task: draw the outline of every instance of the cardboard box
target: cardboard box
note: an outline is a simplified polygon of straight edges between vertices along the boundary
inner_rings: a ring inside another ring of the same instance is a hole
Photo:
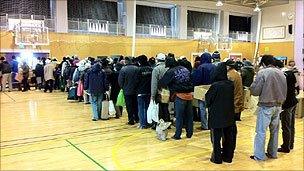
[[[205,95],[209,89],[211,85],[203,85],[201,86],[195,86],[194,89],[194,99],[203,100],[205,99]]]

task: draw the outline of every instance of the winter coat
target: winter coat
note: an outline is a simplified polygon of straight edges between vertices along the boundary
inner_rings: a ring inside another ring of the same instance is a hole
[[[36,77],[43,77],[44,75],[44,68],[42,64],[38,63],[35,68],[35,73]]]
[[[138,67],[134,65],[125,65],[121,70],[119,74],[118,83],[119,81],[119,86],[122,87],[123,90],[125,95],[136,95],[136,84],[135,84],[137,80]]]
[[[296,89],[295,85],[297,81],[295,76],[293,72],[294,71],[285,71],[284,74],[286,78],[287,82],[287,96],[285,101],[282,106],[282,109],[287,109],[294,106],[298,103],[298,100],[296,98],[296,92],[295,94]]]
[[[187,60],[186,59],[182,59],[178,61],[178,62],[180,66],[184,66],[186,68],[191,72],[192,72],[192,67],[191,63]]]
[[[211,74],[211,75],[213,82],[210,87],[205,96],[206,104],[207,109],[208,107],[208,120],[209,128],[223,128],[234,125],[235,124],[235,120],[234,118],[235,114],[234,107],[234,86],[232,81],[228,80],[227,75],[227,69],[225,63],[219,63],[217,67],[215,69]]]
[[[176,67],[169,69],[160,80],[159,82],[159,86],[162,87],[169,87],[170,92],[171,94],[178,93],[189,93],[194,91],[194,87],[192,83],[190,71],[186,68],[182,66],[176,66]]]
[[[50,63],[48,65],[47,63],[44,67],[44,77],[45,81],[51,80],[55,80],[54,75],[55,68],[54,64]]]
[[[16,60],[12,60],[11,62],[11,66],[12,72],[17,73],[18,73],[18,61]]]
[[[243,111],[244,109],[244,97],[243,90],[242,79],[239,73],[234,69],[230,69],[228,72],[228,79],[234,83],[234,101],[235,113],[239,113]]]
[[[117,98],[121,88],[119,85],[118,80],[119,75],[119,71],[116,71],[112,72],[108,79],[111,86],[110,100],[114,100],[112,101],[116,102]]]
[[[138,70],[136,85],[137,94],[139,94],[150,95],[151,91],[151,83],[152,71],[153,71],[152,67],[148,66],[140,66]]]
[[[6,61],[2,61],[4,62],[0,64],[0,68],[2,69],[0,69],[2,72],[2,74],[7,74],[12,72],[11,65]]]
[[[168,69],[168,68],[165,67],[165,63],[163,62],[158,62],[152,72],[151,85],[151,97],[154,99],[158,92],[158,87],[159,81],[164,75]]]
[[[22,70],[23,77],[24,77],[28,78],[29,76],[29,69],[30,69],[28,65],[26,64],[22,64],[21,68]]]
[[[256,77],[250,88],[251,94],[255,96],[259,96],[259,101],[258,106],[267,106],[265,107],[281,106],[286,99],[287,91],[287,85],[286,78],[281,70],[278,69],[273,67],[269,67],[261,69],[257,74]]]
[[[211,72],[215,69],[215,65],[211,63],[211,55],[208,53],[204,53],[203,55],[202,53],[200,65],[197,70],[194,71],[193,76],[193,82],[195,86],[202,85],[207,85],[211,84],[211,81],[210,76]]]
[[[243,86],[250,87],[254,79],[254,73],[255,75],[254,68],[253,66],[246,66],[242,68],[241,71],[242,80]]]
[[[103,94],[108,90],[108,88],[106,80],[106,75],[99,64],[94,64],[87,74],[87,79],[85,79],[85,81],[84,86],[88,88],[89,93],[94,94],[102,95]]]

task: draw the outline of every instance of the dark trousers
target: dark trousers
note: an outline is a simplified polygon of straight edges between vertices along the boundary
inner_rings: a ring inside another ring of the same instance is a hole
[[[237,121],[241,121],[241,112],[237,113],[235,113],[235,120]]]
[[[295,125],[295,114],[296,106],[293,106],[293,107],[283,110],[280,114],[281,121],[282,125],[282,130],[283,144],[280,146],[285,150],[290,151],[294,146]]]
[[[23,76],[22,85],[23,83],[23,91],[25,91],[30,90],[30,86],[28,82],[28,77]]]
[[[128,120],[130,123],[134,122],[138,122],[139,120],[138,113],[137,96],[138,95],[125,95],[125,99],[126,107],[128,115]]]
[[[193,133],[193,117],[192,104],[192,100],[184,100],[178,97],[176,97],[175,102],[176,124],[175,125],[176,129],[174,137],[176,138],[180,138],[182,131],[183,124],[185,124],[186,128],[186,135],[188,138],[192,137]]]
[[[167,103],[159,103],[159,119],[162,119],[166,122],[170,122],[170,115],[168,107],[170,105]]]
[[[222,161],[228,162],[232,162],[233,157],[234,155],[234,151],[236,147],[236,142],[237,128],[235,124],[232,126],[227,127],[223,128],[215,128],[211,129],[211,141],[213,145],[213,150],[211,158],[212,162],[217,163],[222,163]],[[221,138],[222,140],[223,150],[221,150]]]
[[[54,85],[54,80],[47,80],[45,83],[45,87],[44,91],[45,93],[48,89],[51,93],[53,90],[53,86],[54,88],[53,83]]]

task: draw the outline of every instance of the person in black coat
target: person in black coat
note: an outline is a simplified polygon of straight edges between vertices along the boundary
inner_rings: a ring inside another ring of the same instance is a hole
[[[282,130],[283,144],[280,146],[282,147],[278,149],[278,152],[288,153],[293,149],[294,145],[295,124],[295,112],[298,101],[296,98],[296,86],[295,86],[297,81],[295,76],[292,70],[285,70],[284,73],[287,83],[287,96],[285,101],[282,106],[282,113],[281,111],[280,116],[282,126]],[[284,66],[283,62],[279,61],[280,60],[275,60],[275,64],[274,65],[279,68],[282,69]]]
[[[211,140],[213,144],[213,152],[210,161],[217,164],[221,164],[223,161],[226,162],[231,163],[233,158],[234,152],[236,145],[236,136],[237,130],[234,118],[234,87],[233,82],[228,80],[227,75],[227,69],[225,63],[220,63],[211,74],[212,85],[205,95],[206,103],[208,110],[209,117],[208,121],[209,127],[211,131]],[[222,138],[223,150],[221,152],[221,140]]]
[[[114,69],[109,76],[109,82],[111,86],[110,99],[111,100],[113,101],[116,113],[115,116],[115,118],[119,118],[122,114],[123,111],[123,107],[121,106],[116,106],[117,99],[121,88],[119,85],[118,81],[119,73],[123,65],[119,63],[116,63],[114,67]]]
[[[36,66],[35,69],[35,73],[37,86],[41,91],[42,87],[44,78],[44,68],[43,63],[41,59],[39,59],[39,61]]]
[[[148,58],[144,55],[142,55],[138,57],[138,59],[139,67],[137,75],[136,88],[137,92],[138,112],[140,125],[139,127],[140,129],[144,129],[147,128],[148,125],[147,120],[147,112],[149,105],[151,94],[151,81],[153,68],[149,65],[148,60]]]
[[[138,68],[130,58],[127,58],[126,61],[127,65],[122,68],[119,74],[118,83],[119,81],[119,86],[123,89],[126,105],[126,107],[128,115],[128,123],[126,124],[133,125],[139,121],[138,112],[136,85],[135,85],[137,77]]]

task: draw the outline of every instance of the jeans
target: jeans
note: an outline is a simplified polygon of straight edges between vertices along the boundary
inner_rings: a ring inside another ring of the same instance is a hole
[[[91,103],[93,115],[93,118],[91,119],[95,119],[97,120],[101,117],[102,103],[103,98],[103,94],[91,94]]]
[[[295,127],[294,122],[295,124],[295,114],[296,106],[293,106],[293,107],[283,110],[280,115],[282,127],[282,131],[283,143],[281,146],[281,148],[287,151],[291,151],[289,150],[293,149],[294,141]]]
[[[208,129],[208,123],[207,116],[205,101],[203,101],[199,100],[200,115],[201,119],[201,127],[204,129]]]
[[[260,160],[264,160],[266,159],[265,150],[266,131],[269,126],[270,132],[270,138],[268,143],[267,152],[272,158],[277,158],[278,141],[279,123],[279,115],[281,111],[281,107],[275,107],[277,106],[271,107],[262,106],[258,108],[258,111],[256,125],[256,133],[254,141],[254,153],[255,159]]]
[[[6,89],[6,83],[8,83],[9,87],[9,91],[12,91],[12,74],[10,73],[4,73],[6,74],[2,74],[2,91],[4,92]]]
[[[138,114],[139,118],[140,126],[141,127],[143,128],[147,126],[147,112],[149,105],[150,99],[150,95],[141,95],[137,97],[138,107]]]
[[[47,80],[45,83],[45,87],[44,91],[45,93],[48,89],[51,93],[53,90],[53,88],[54,80]]]
[[[127,108],[128,118],[129,123],[139,122],[138,113],[137,96],[138,95],[123,95],[125,96],[126,110]]]
[[[186,136],[189,138],[191,138],[193,134],[193,117],[192,104],[192,100],[184,100],[178,97],[176,97],[175,102],[175,110],[174,108],[176,115],[176,129],[174,137],[176,138],[180,138],[182,132],[183,122],[185,122],[186,128]]]
[[[234,155],[234,151],[236,147],[237,128],[235,123],[234,125],[228,127],[222,128],[217,128],[211,129],[210,133],[213,150],[211,158],[212,161],[216,163],[222,163],[222,161],[228,162],[232,162],[233,157]],[[222,139],[222,144],[223,150],[221,150],[221,141]]]

